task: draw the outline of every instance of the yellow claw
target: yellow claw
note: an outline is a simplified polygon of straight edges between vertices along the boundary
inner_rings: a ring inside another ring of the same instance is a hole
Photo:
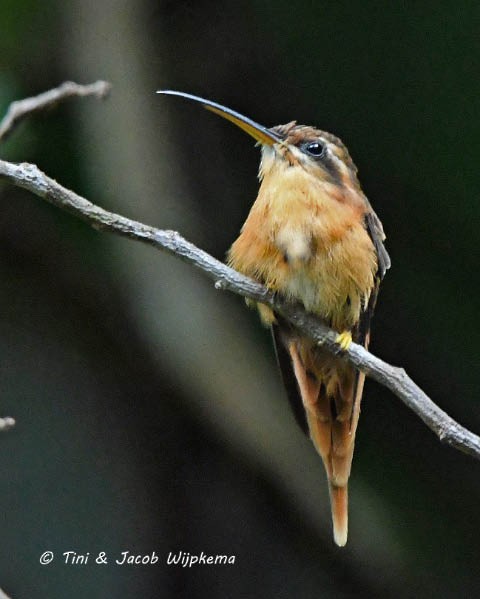
[[[336,339],[336,343],[340,345],[341,350],[344,351],[348,350],[352,342],[352,336],[350,331],[344,331],[338,335]]]

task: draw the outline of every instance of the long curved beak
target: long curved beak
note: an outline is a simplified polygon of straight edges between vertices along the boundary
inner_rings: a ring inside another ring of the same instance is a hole
[[[201,103],[207,110],[211,111],[232,122],[262,144],[271,146],[277,143],[281,143],[283,140],[278,134],[248,118],[226,107],[214,102],[189,94],[183,92],[168,90],[159,90],[157,93],[168,95],[178,96]]]

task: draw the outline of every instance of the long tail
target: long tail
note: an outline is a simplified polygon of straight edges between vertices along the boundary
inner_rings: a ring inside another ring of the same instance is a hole
[[[332,419],[332,414],[320,416],[318,408],[323,402],[321,396],[317,400],[317,408],[316,413],[308,412],[308,420],[311,439],[322,458],[328,479],[334,540],[337,545],[342,546],[346,545],[348,534],[348,482],[350,474],[354,448],[354,432],[352,433],[349,420],[342,422]]]
[[[346,544],[348,536],[348,485],[342,486],[336,486],[329,480],[329,489],[331,508],[333,527],[334,541],[339,546],[343,546]]]
[[[342,546],[346,545],[348,534],[348,483],[353,455],[355,435],[358,421],[360,401],[363,389],[364,375],[356,373],[354,369],[343,362],[328,355],[319,356],[317,352],[292,340],[288,347],[306,413],[310,437],[323,461],[328,478],[334,538],[336,544]]]

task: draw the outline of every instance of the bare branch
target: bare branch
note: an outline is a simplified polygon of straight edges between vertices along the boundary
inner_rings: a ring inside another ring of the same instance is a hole
[[[337,333],[327,327],[316,317],[307,313],[299,306],[293,306],[279,298],[258,283],[238,273],[183,238],[177,232],[158,229],[107,211],[62,186],[47,176],[34,165],[26,163],[16,164],[0,160],[0,177],[17,186],[23,188],[82,219],[96,229],[113,233],[146,243],[156,248],[169,253],[197,267],[215,281],[215,288],[228,290],[237,294],[269,305],[291,322],[304,334],[309,336],[333,353],[338,353],[339,349],[335,341]],[[480,460],[480,437],[467,430],[451,418],[432,401],[407,375],[404,370],[387,364],[367,351],[362,346],[352,343],[348,351],[343,354],[345,358],[376,381],[388,388],[422,419],[441,441]]]
[[[58,87],[43,93],[36,96],[13,102],[9,107],[5,116],[0,123],[0,142],[8,137],[19,123],[27,117],[31,115],[53,107],[67,98],[74,97],[95,96],[99,98],[104,98],[108,93],[110,89],[110,84],[104,81],[98,81],[88,85],[82,85],[71,82],[65,82]]]

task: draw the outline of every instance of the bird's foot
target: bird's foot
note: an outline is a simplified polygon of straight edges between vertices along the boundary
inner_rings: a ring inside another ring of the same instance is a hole
[[[274,311],[270,307],[266,305],[261,303],[257,303],[257,308],[262,322],[266,327],[270,327],[272,324],[276,324],[276,319]]]
[[[341,352],[342,351],[347,351],[349,348],[352,342],[352,336],[350,331],[343,331],[343,332],[337,335],[336,342],[340,347]]]

